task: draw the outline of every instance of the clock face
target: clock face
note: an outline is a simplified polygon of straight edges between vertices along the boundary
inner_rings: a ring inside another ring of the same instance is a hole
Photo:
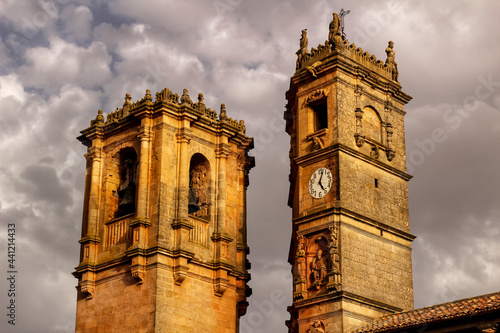
[[[318,168],[312,175],[309,181],[309,192],[313,198],[322,198],[328,193],[331,188],[332,184],[332,175],[330,171],[326,168]]]

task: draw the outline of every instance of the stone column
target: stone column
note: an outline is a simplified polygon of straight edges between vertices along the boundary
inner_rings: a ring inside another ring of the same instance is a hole
[[[148,208],[149,186],[149,173],[151,158],[151,132],[148,118],[143,118],[141,128],[140,126],[138,136],[141,141],[139,159],[139,175],[137,185],[136,217],[129,223],[132,234],[132,246],[127,250],[127,254],[131,259],[131,263],[130,267],[132,275],[137,281],[138,285],[142,283],[144,279],[146,262],[145,251],[147,247],[147,239],[148,229],[151,224],[149,220]]]
[[[226,164],[228,155],[225,148],[226,143],[223,142],[219,148],[216,157],[218,166],[217,189],[217,233],[222,234],[226,232]],[[227,142],[227,138],[223,137],[225,140]]]
[[[215,272],[215,285],[214,287],[216,296],[222,296],[226,289],[229,281],[228,276],[228,269],[231,265],[229,259],[229,243],[234,240],[227,234],[226,225],[226,200],[227,196],[226,179],[226,164],[229,153],[229,147],[227,143],[227,137],[222,135],[220,138],[220,143],[216,153],[216,157],[218,169],[217,182],[217,215],[216,222],[217,220],[216,230],[211,238],[215,246],[215,263],[218,267]]]
[[[148,192],[149,178],[150,159],[151,131],[149,125],[144,125],[140,127],[138,136],[140,139],[141,145],[140,152],[138,185],[137,202],[136,206],[137,210],[137,217],[148,217],[148,202],[149,190]]]
[[[191,138],[191,132],[188,119],[182,121],[184,122],[176,135],[177,139],[179,162],[177,202],[177,206],[176,217],[171,225],[174,231],[176,257],[174,261],[174,283],[178,285],[182,284],[187,275],[189,268],[188,260],[192,257],[187,250],[186,246],[189,239],[189,231],[193,228],[193,224],[189,221],[188,214],[189,175],[190,158],[189,151],[189,145]]]
[[[100,194],[102,178],[102,162],[103,158],[102,145],[102,138],[99,136],[93,140],[92,145],[87,154],[87,158],[92,160],[91,172],[89,176],[90,181],[88,207],[87,224],[87,233],[79,242],[83,249],[83,256],[81,264],[76,268],[81,274],[81,279],[79,282],[80,291],[88,298],[92,298],[95,284],[95,267],[97,256],[98,246],[101,240],[98,233],[99,217]]]

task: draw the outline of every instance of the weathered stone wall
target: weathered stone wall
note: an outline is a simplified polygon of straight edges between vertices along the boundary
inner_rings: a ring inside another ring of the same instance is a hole
[[[135,280],[128,272],[128,265],[115,266],[112,270],[100,273],[96,282],[94,297],[90,299],[86,299],[80,294],[78,295],[76,325],[76,333],[97,332],[133,332],[150,333],[155,332],[154,328],[155,316],[155,274],[148,274],[143,284],[138,287]]]
[[[342,274],[343,290],[376,301],[406,310],[413,308],[413,291],[410,242],[387,232],[381,232],[377,228],[371,227],[357,221],[343,217],[341,230],[342,266]]]
[[[407,182],[399,177],[384,170],[375,165],[370,164],[356,157],[340,152],[339,163],[340,193],[340,205],[344,208],[368,218],[389,226],[396,228],[405,232],[409,232],[409,214]]]
[[[209,278],[211,270],[205,269],[198,267],[193,267],[185,281],[179,286],[174,284],[171,271],[167,269],[160,269],[158,273],[157,284],[156,323],[157,332],[212,332],[231,333],[236,332],[237,317],[235,300],[236,296],[235,287],[229,288],[222,297],[215,296],[213,290],[213,281]]]

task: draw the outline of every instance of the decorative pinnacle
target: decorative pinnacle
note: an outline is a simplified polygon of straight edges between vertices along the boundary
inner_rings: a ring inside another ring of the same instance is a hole
[[[183,93],[181,97],[181,104],[192,104],[192,102],[188,93],[188,89],[183,89]]]
[[[125,98],[124,107],[125,105],[129,105],[131,104],[130,100],[131,102],[131,97],[130,93],[126,93],[125,97],[124,100]]]
[[[104,119],[103,112],[102,110],[98,110],[98,114],[95,119],[96,120],[91,121],[91,126],[95,125],[99,126],[103,126],[104,124]]]
[[[227,119],[226,107],[224,103],[221,104],[220,113],[220,117],[221,121],[223,119]]]

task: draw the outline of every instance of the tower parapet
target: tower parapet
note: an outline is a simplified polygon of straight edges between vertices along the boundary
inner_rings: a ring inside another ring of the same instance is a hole
[[[354,43],[350,44],[348,40],[340,41],[340,44],[332,46],[328,40],[323,44],[319,44],[317,48],[311,48],[311,50],[303,53],[301,61],[298,61],[297,71],[306,70],[310,71],[313,70],[320,65],[329,61],[331,57],[342,56],[353,61],[367,69],[380,75],[387,79],[393,80],[393,69],[390,65],[383,61],[378,59],[375,55],[370,55],[370,53],[355,45]]]
[[[198,94],[198,103],[193,103],[188,94],[188,90],[185,88],[180,102],[178,93],[173,93],[167,88],[165,88],[155,94],[156,98],[154,103],[149,88],[146,92],[145,96],[136,102],[130,103],[131,97],[129,93],[126,94],[124,106],[109,113],[104,121],[103,113],[100,109],[95,119],[90,122],[91,127],[95,126],[104,126],[124,121],[126,117],[139,113],[144,107],[151,106],[156,109],[159,106],[169,106],[178,109],[185,105],[185,110],[195,116],[200,117],[201,121],[208,121],[221,124],[219,126],[225,126],[243,134],[247,131],[243,120],[238,120],[227,117],[225,104],[221,104],[221,112],[219,117],[217,112],[205,106],[202,93]]]

